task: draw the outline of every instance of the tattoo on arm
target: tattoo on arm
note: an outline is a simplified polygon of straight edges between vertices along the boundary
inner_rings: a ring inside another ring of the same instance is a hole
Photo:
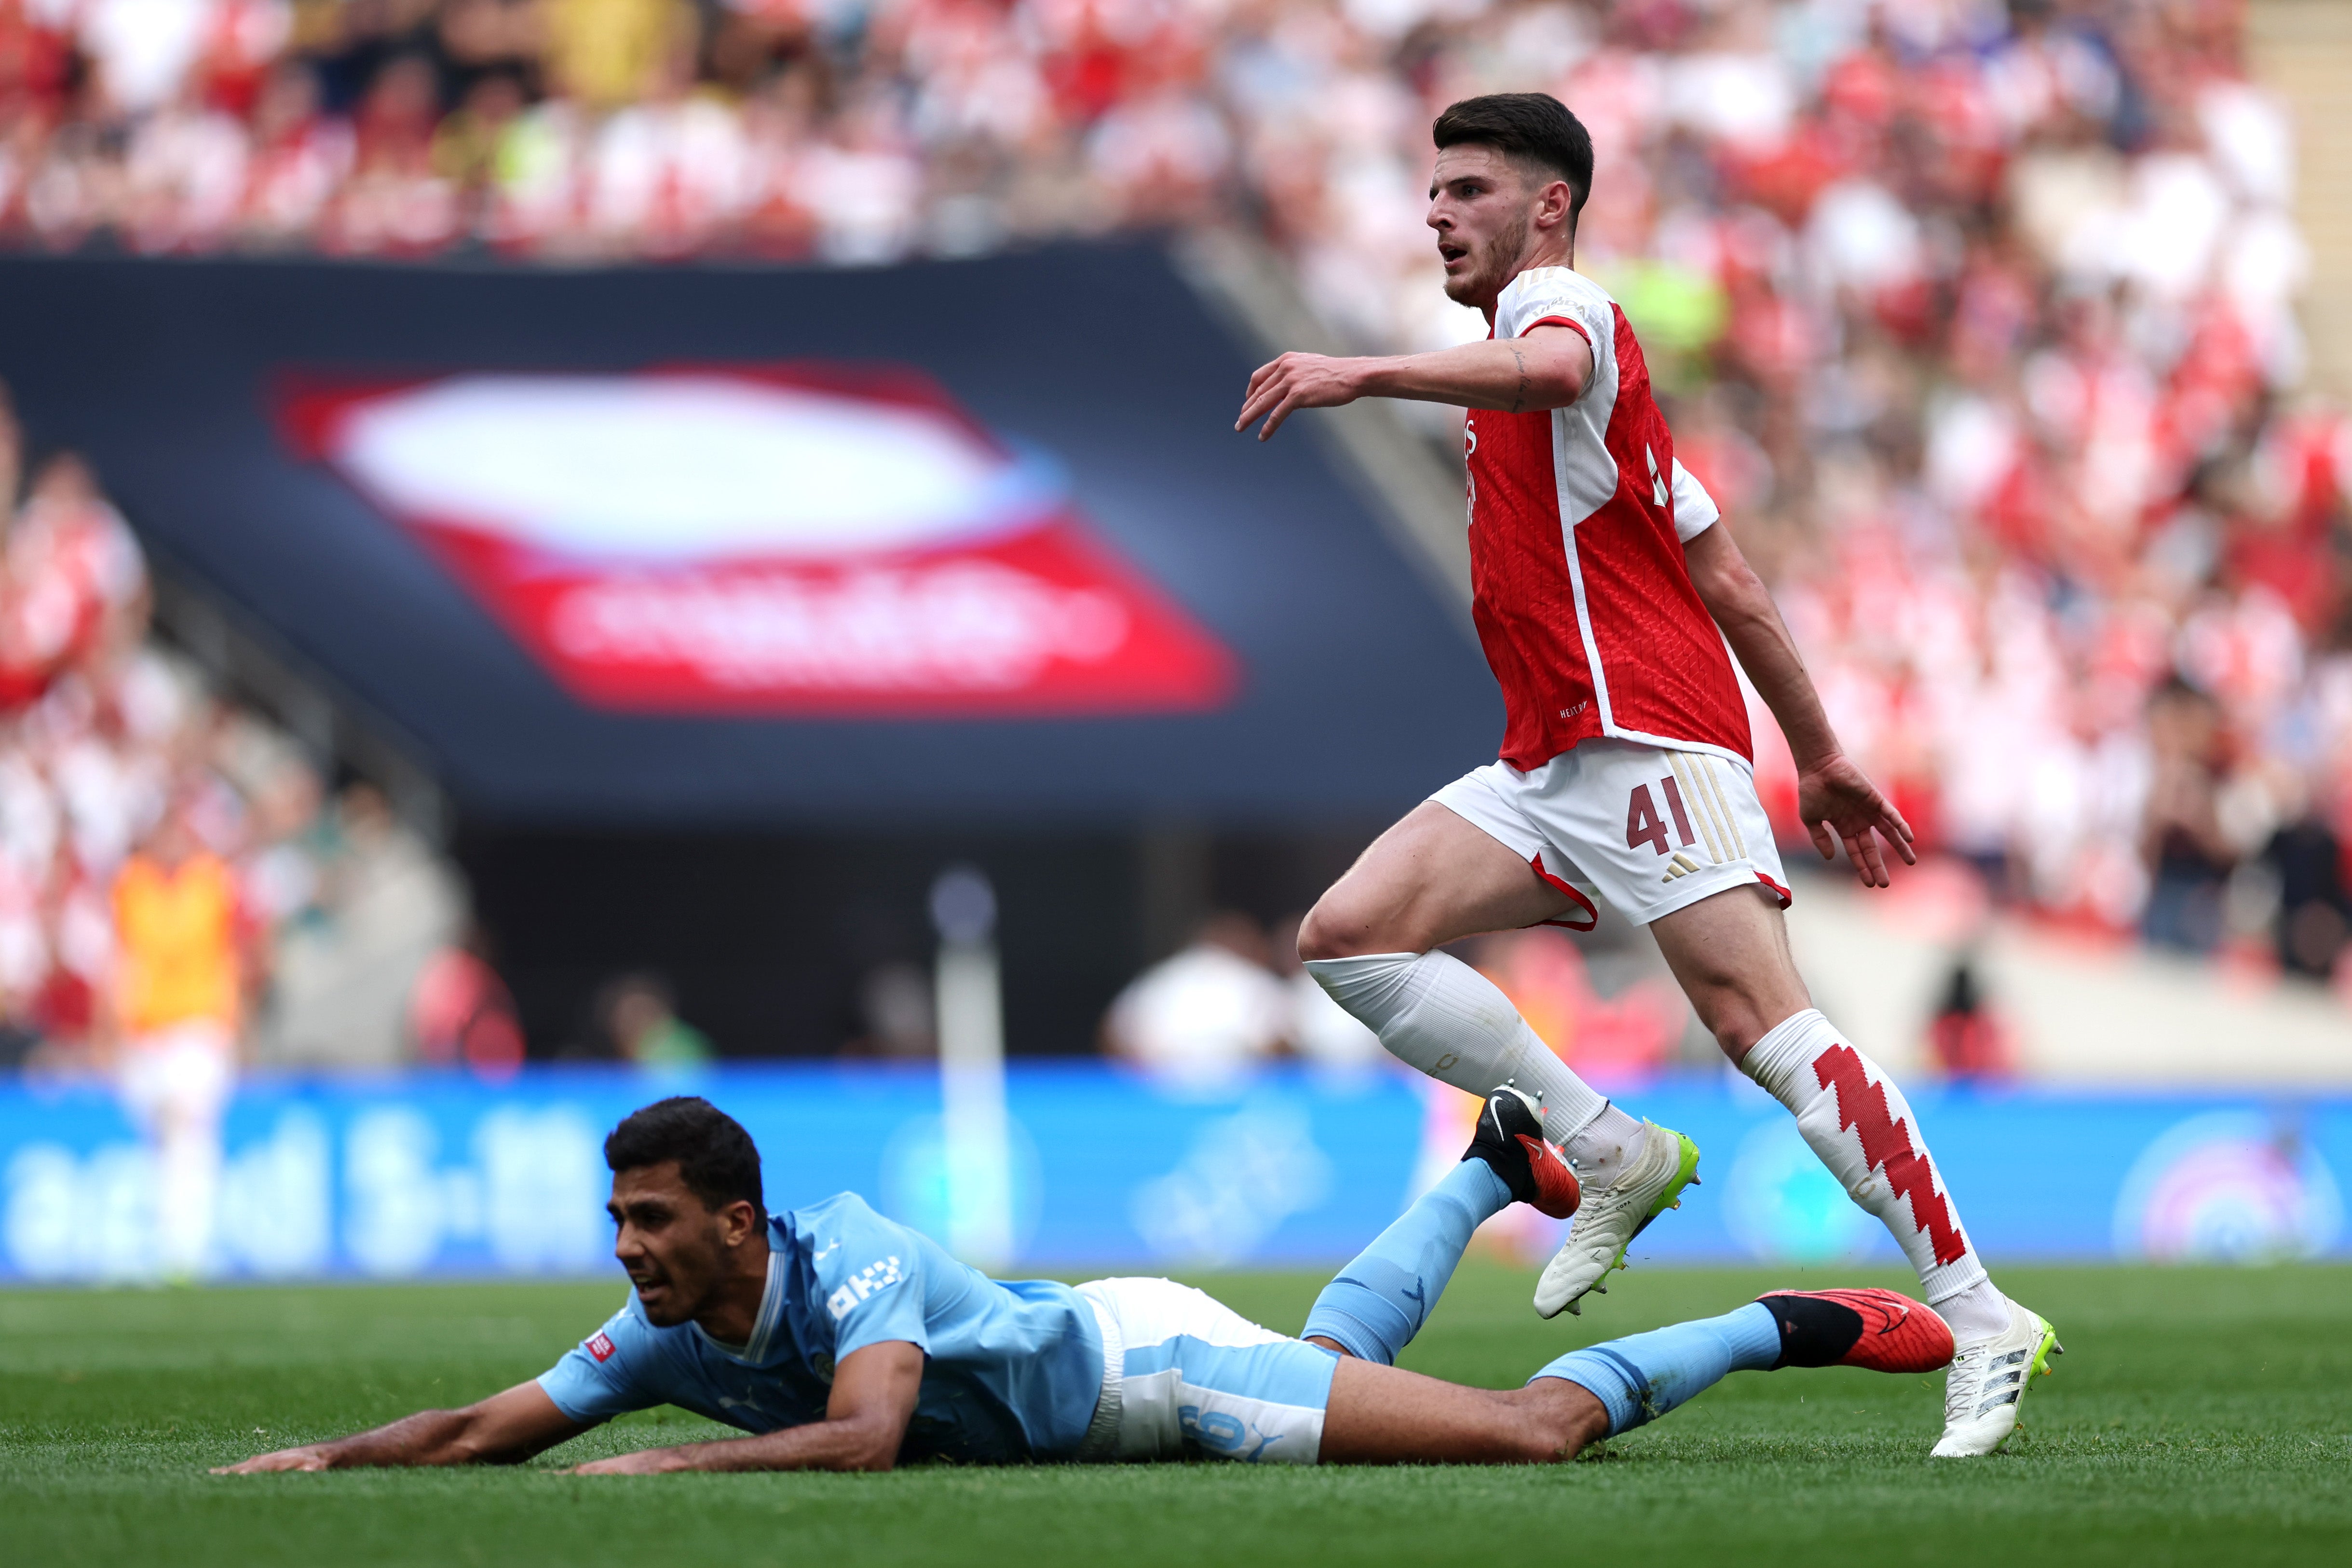
[[[1508,345],[1517,367],[1517,386],[1509,412],[1517,413],[1523,408],[1528,393],[1528,377],[1523,351],[1514,342]]]

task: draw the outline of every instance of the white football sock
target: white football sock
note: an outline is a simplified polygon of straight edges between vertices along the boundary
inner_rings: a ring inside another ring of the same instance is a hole
[[[1740,1064],[1748,1076],[1794,1113],[1806,1142],[1860,1205],[1885,1224],[1916,1269],[1927,1298],[1964,1342],[1983,1338],[2008,1326],[2008,1309],[1969,1243],[1904,1096],[1884,1069],[1843,1039],[1818,1010],[1808,1008],[1780,1023],[1751,1047]]]
[[[1636,1151],[1643,1122],[1606,1102],[1601,1113],[1570,1138],[1564,1147],[1582,1183],[1594,1191],[1609,1185],[1625,1159]]]
[[[1507,1082],[1537,1096],[1542,1107],[1544,1136],[1564,1146],[1608,1110],[1607,1101],[1575,1075],[1528,1026],[1502,992],[1479,973],[1444,952],[1377,954],[1307,961],[1305,967],[1339,1005],[1377,1034],[1384,1047],[1401,1060],[1447,1084],[1484,1098]]]

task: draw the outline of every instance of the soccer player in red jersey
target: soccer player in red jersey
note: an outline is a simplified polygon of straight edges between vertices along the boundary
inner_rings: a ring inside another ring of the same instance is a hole
[[[1345,359],[1287,353],[1253,374],[1237,426],[1269,438],[1293,411],[1385,395],[1465,406],[1475,623],[1507,706],[1500,759],[1443,788],[1379,838],[1313,909],[1300,933],[1300,954],[1324,987],[1403,1061],[1475,1095],[1510,1083],[1538,1097],[1545,1137],[1565,1149],[1583,1182],[1583,1205],[1535,1296],[1539,1313],[1573,1310],[1695,1177],[1699,1152],[1686,1137],[1620,1111],[1559,1061],[1494,985],[1437,947],[1475,933],[1548,923],[1592,930],[1603,900],[1650,930],[1700,1017],[1733,1061],[1794,1113],[1805,1140],[1859,1204],[1888,1226],[1957,1339],[1939,1457],[1989,1454],[2011,1434],[2025,1375],[2056,1343],[2049,1324],[1992,1287],[1897,1085],[1815,1010],[1792,959],[1781,913],[1790,896],[1754,784],[1748,715],[1732,655],[1783,728],[1799,769],[1801,816],[1824,858],[1842,842],[1864,886],[1889,886],[1886,851],[1914,860],[1907,824],[1842,750],[1783,621],[1704,489],[1678,463],[1634,333],[1608,293],[1572,269],[1577,216],[1590,193],[1593,154],[1585,127],[1547,94],[1499,94],[1457,102],[1438,118],[1429,211],[1451,298],[1488,316],[1489,341],[1412,356]]]

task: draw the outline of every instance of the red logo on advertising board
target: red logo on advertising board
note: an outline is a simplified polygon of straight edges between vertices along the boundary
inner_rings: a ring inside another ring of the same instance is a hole
[[[1235,660],[1219,642],[1113,552],[1077,512],[1052,460],[997,440],[926,377],[902,369],[791,365],[576,375],[470,373],[395,385],[290,384],[279,410],[298,450],[327,463],[426,546],[551,674],[583,702],[626,710],[789,716],[1050,715],[1201,710],[1223,705],[1235,687]]]
[[[585,1347],[596,1362],[601,1363],[610,1359],[615,1352],[615,1346],[605,1333],[599,1331],[585,1342]]]

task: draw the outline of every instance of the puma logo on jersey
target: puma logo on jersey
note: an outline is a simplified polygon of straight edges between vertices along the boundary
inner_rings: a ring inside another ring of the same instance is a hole
[[[1668,488],[1656,462],[1654,449],[1645,444],[1645,454],[1653,484],[1653,497],[1654,504],[1662,508],[1666,507],[1668,500]]]

